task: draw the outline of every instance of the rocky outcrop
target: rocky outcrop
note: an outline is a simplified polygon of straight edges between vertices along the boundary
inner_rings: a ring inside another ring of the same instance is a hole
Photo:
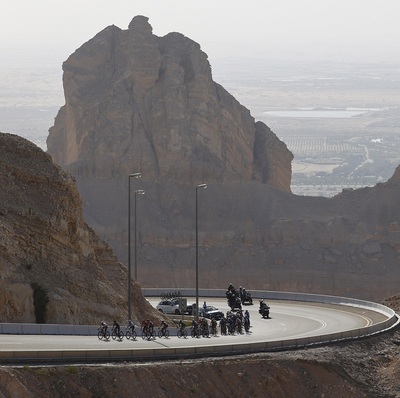
[[[5,322],[36,322],[38,318],[47,323],[97,324],[100,319],[110,320],[115,319],[126,321],[127,313],[127,268],[118,262],[110,246],[100,239],[95,233],[83,220],[81,198],[74,181],[73,177],[54,164],[49,156],[29,141],[17,136],[0,133],[0,230],[0,321]],[[132,289],[132,298],[135,318],[141,320],[144,312],[151,313],[150,307],[146,305],[138,284],[133,284]]]
[[[179,33],[171,33],[163,37],[152,35],[152,28],[145,17],[139,16],[133,19],[127,31],[112,26],[105,29],[70,56],[63,66],[66,104],[60,111],[47,139],[48,150],[55,162],[67,168],[75,175],[84,178],[94,177],[101,179],[124,177],[136,170],[143,170],[143,179],[150,181],[167,181],[175,183],[194,184],[204,181],[221,183],[245,180],[256,180],[290,192],[292,155],[281,141],[261,122],[255,123],[248,110],[244,107],[222,87],[212,80],[211,69],[207,57],[198,44]]]
[[[290,192],[292,154],[264,123],[254,121],[249,112],[219,85],[212,81],[210,64],[198,44],[178,33],[157,37],[145,17],[135,17],[126,31],[113,26],[105,29],[70,56],[63,66],[66,103],[59,113],[48,137],[48,149],[55,161],[73,173],[84,200],[83,207],[86,220],[114,249],[121,261],[126,262],[128,250],[128,209],[138,208],[138,278],[144,285],[154,287],[193,287],[195,283],[195,185],[203,181],[209,188],[198,192],[200,287],[219,288],[227,286],[229,282],[251,289],[282,290],[341,295],[377,300],[381,300],[398,292],[400,248],[400,216],[397,204],[400,191],[398,170],[389,182],[375,187],[345,192],[332,199],[294,196]],[[128,203],[128,174],[141,171],[143,180],[132,182],[132,190],[145,189],[147,194]]]

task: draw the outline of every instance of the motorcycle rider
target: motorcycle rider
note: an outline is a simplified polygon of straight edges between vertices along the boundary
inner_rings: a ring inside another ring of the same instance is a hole
[[[259,305],[260,310],[261,310],[266,307],[267,307],[267,305],[264,301],[264,299],[261,299],[260,302],[260,307]]]
[[[266,315],[268,319],[269,317],[269,308],[270,308],[264,301],[264,299],[263,298],[260,302],[259,313],[264,317]]]

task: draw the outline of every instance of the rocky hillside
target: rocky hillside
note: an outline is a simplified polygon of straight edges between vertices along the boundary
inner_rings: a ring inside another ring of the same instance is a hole
[[[141,171],[143,179],[132,181],[132,190],[145,189],[147,194],[136,198],[138,233],[138,278],[143,285],[155,287],[195,287],[195,185],[207,182],[208,189],[198,191],[200,288],[223,288],[230,282],[251,289],[265,289],[342,295],[379,301],[398,292],[400,249],[399,170],[388,183],[355,191],[346,191],[334,198],[300,197],[290,194],[291,154],[265,124],[254,121],[249,112],[213,80],[207,57],[198,44],[178,33],[157,37],[145,17],[133,18],[127,31],[110,25],[71,55],[63,65],[66,105],[61,108],[48,137],[48,151],[55,161],[74,175],[82,195],[85,219],[97,233],[111,244],[120,260],[126,263],[128,250],[128,174]]]
[[[127,313],[127,268],[118,262],[110,246],[100,239],[84,221],[82,215],[82,202],[73,177],[54,164],[49,156],[29,141],[17,136],[0,133],[0,321],[5,322],[33,322],[91,324],[97,324],[100,319],[112,320],[117,319],[126,321]],[[132,297],[134,301],[135,318],[142,319],[143,313],[151,310],[145,303],[138,285],[134,283]]]

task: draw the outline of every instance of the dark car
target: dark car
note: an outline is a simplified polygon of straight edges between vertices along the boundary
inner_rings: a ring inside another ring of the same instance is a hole
[[[185,309],[184,314],[193,315],[193,305],[189,305],[186,307],[186,311]]]
[[[213,319],[219,320],[224,317],[224,313],[215,307],[213,306],[207,306],[204,308],[205,307],[201,307],[199,310],[199,315],[206,318],[210,319],[215,318]]]
[[[215,307],[213,306],[206,306],[206,308],[204,311],[204,307],[200,307],[199,312],[199,316],[208,318],[210,320],[213,316],[216,320],[220,320],[223,316],[224,318],[224,313]],[[194,307],[195,309],[195,304],[191,305],[188,305],[184,313],[190,315],[194,315],[193,310]]]

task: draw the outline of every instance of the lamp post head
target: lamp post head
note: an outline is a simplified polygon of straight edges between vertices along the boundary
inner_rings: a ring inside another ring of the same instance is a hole
[[[145,193],[145,191],[143,190],[137,190],[136,189],[135,194],[144,195]]]
[[[196,186],[196,190],[198,188],[203,188],[203,189],[207,188],[207,184],[203,184],[205,183],[201,184],[200,184]]]
[[[141,174],[142,173],[139,172],[135,173],[129,174],[129,177],[140,178],[141,178]]]

